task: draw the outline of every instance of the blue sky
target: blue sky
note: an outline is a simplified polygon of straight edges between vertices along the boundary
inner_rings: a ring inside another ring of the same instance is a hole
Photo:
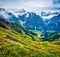
[[[60,9],[60,0],[0,0],[0,7],[9,8],[14,8],[18,9],[23,8],[28,9],[32,9],[36,8],[34,9],[39,8],[43,8],[43,9],[47,8],[48,10],[48,8],[53,9],[54,7],[54,9],[58,8],[60,11],[59,7]]]

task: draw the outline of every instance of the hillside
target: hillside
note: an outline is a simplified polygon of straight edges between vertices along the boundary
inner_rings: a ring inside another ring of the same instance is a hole
[[[54,41],[59,39],[60,37],[60,32],[56,32],[52,33],[47,32],[45,33],[40,37],[43,37],[44,35],[44,38],[40,38],[44,41]]]
[[[30,36],[33,40],[37,40],[39,39],[35,39],[36,35],[36,34],[30,31],[29,31],[25,28],[20,25],[17,24],[13,22],[8,22],[5,20],[1,18],[0,19],[0,26],[4,28],[11,29],[16,31],[22,35],[25,35]]]
[[[60,45],[57,44],[58,41],[58,44],[60,40],[59,39],[56,41],[50,42],[46,41],[42,42],[44,41],[38,41],[38,39],[35,35],[28,33],[30,34],[27,34],[29,31],[25,33],[25,30],[21,30],[20,28],[20,31],[23,31],[22,34],[18,32],[18,31],[13,28],[12,27],[12,26],[8,24],[8,26],[4,20],[4,22],[3,23],[5,24],[2,24],[0,19],[0,57],[60,57]],[[32,36],[34,37],[34,39],[31,37]],[[22,26],[18,27],[21,28],[21,27]],[[9,23],[8,21],[7,23]],[[7,26],[5,26],[6,24]],[[12,23],[11,22],[11,24],[12,24]],[[13,22],[13,24],[14,24],[14,23]],[[18,26],[18,25],[17,24],[17,26]],[[14,30],[13,31],[13,29],[14,29]]]
[[[41,57],[39,56],[44,57],[60,57],[60,45],[55,44],[53,43],[45,42],[41,42],[33,41],[30,37],[21,35],[15,31],[13,30],[8,30],[1,27],[0,28],[0,57],[9,57],[7,56],[12,57]]]

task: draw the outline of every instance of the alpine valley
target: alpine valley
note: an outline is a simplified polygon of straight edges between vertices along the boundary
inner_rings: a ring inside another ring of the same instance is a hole
[[[60,13],[58,12],[47,12],[49,13],[45,12],[41,12],[40,15],[34,12],[27,12],[27,11],[23,9],[19,10],[21,9],[17,10],[11,9],[12,10],[7,10],[3,8],[0,8],[0,57],[60,57]]]

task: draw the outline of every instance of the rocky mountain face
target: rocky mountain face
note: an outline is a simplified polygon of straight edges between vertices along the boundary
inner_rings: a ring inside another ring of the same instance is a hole
[[[21,16],[19,16],[19,19],[24,22],[25,22],[24,25],[24,27],[25,25],[27,29],[34,30],[40,30],[44,29],[45,25],[41,17],[35,13],[31,12],[26,12],[28,13]],[[28,15],[28,16],[27,17],[27,15]]]
[[[55,31],[59,32],[60,30],[60,25],[59,27],[60,23],[60,14],[56,15],[58,16],[55,16],[48,20],[46,20],[46,22],[48,30]]]

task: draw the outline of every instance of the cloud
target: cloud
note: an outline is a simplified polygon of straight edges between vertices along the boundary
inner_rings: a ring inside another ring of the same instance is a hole
[[[10,5],[9,6],[12,5],[11,7],[14,6],[15,8],[15,6],[28,7],[46,7],[51,6],[51,1],[53,0],[1,0],[0,3],[6,6],[7,7],[9,7],[6,5]]]
[[[25,3],[26,2],[22,2],[22,5],[28,7],[51,7],[52,5],[52,0],[37,0],[39,1],[35,0],[36,1],[31,0],[33,1],[28,1]]]
[[[0,4],[0,8],[2,6],[4,6]]]
[[[40,7],[40,8],[43,7],[43,9],[47,7],[47,8],[51,7],[49,8],[60,7],[60,5],[55,5],[53,4],[53,0],[0,0],[0,4],[4,6],[0,6],[6,8],[12,8],[19,9],[23,8],[27,10],[33,10],[34,8],[34,10],[39,8]],[[39,10],[40,10],[41,9],[39,9]]]
[[[30,7],[42,7],[42,5],[38,3],[34,2],[26,2],[28,3],[23,3],[23,6]]]

